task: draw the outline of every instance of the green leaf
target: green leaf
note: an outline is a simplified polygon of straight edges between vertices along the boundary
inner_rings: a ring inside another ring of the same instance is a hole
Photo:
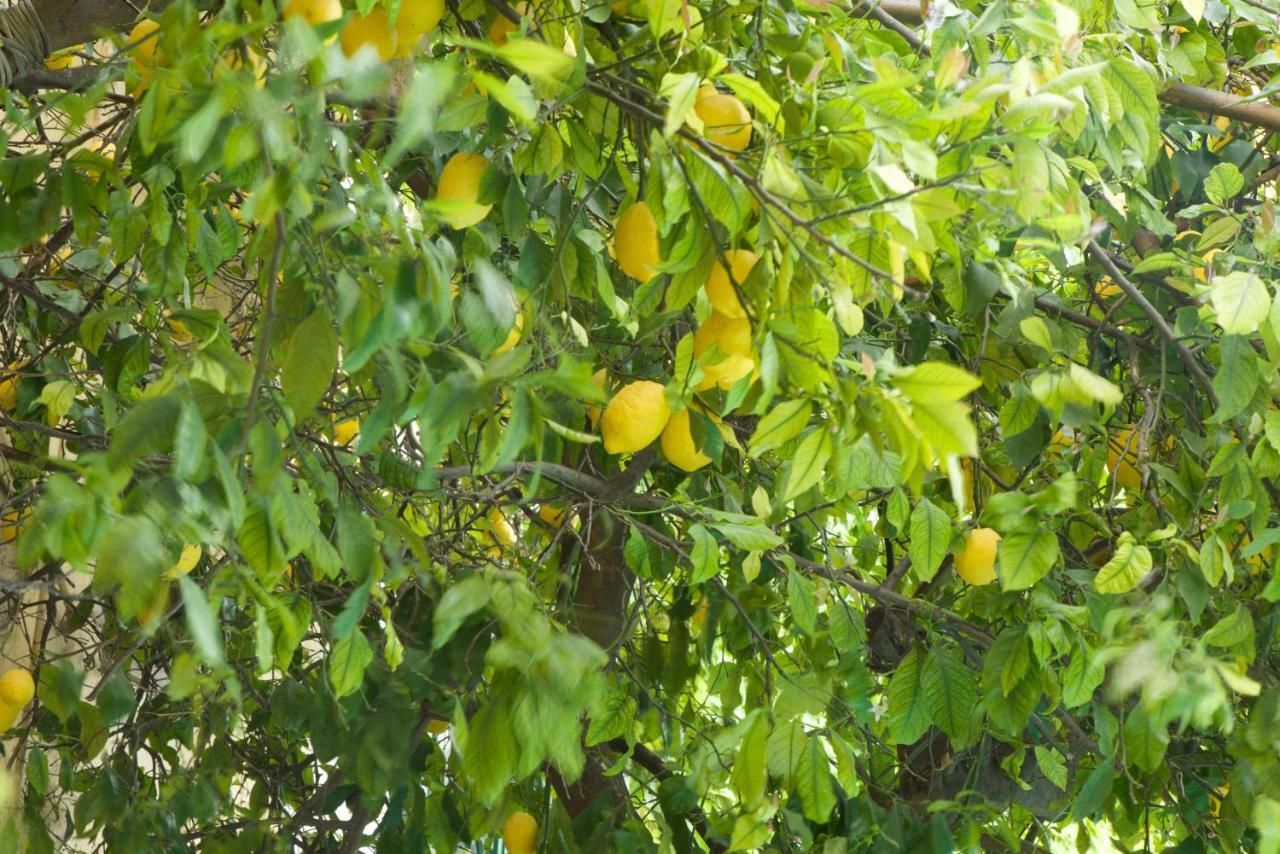
[[[719,546],[717,540],[703,524],[693,524],[688,531],[692,542],[692,547],[690,551],[691,569],[689,584],[699,584],[717,575],[719,571]]]
[[[813,582],[794,569],[791,569],[788,574],[787,596],[791,614],[797,627],[807,635],[815,635],[817,626],[817,610],[816,593]]]
[[[769,717],[761,710],[754,710],[748,714],[745,732],[734,759],[732,770],[730,776],[730,784],[742,803],[748,805],[755,803],[764,797],[767,780],[766,748],[769,731]]]
[[[335,695],[340,698],[352,693],[359,689],[363,681],[365,671],[373,659],[373,651],[363,633],[358,632],[340,640],[334,646],[329,658],[329,679]]]
[[[1116,594],[1128,592],[1133,589],[1150,570],[1153,564],[1151,553],[1145,545],[1137,544],[1131,532],[1125,531],[1120,534],[1112,557],[1099,571],[1094,580],[1094,587],[1098,592]]]
[[[1245,182],[1244,178],[1235,164],[1228,162],[1221,162],[1214,166],[1204,180],[1203,187],[1206,195],[1214,204],[1223,205],[1245,188]]]
[[[321,307],[312,312],[296,329],[290,339],[281,375],[281,383],[286,399],[299,422],[308,417],[328,391],[338,364],[338,338],[328,311]]]
[[[977,718],[974,712],[978,702],[974,674],[959,657],[944,649],[935,649],[930,654],[925,666],[922,688],[931,721],[949,737],[958,749],[972,743],[978,735]]]
[[[802,808],[806,818],[817,823],[825,823],[836,803],[827,757],[821,738],[810,737],[798,758],[793,776],[794,786],[800,798]]]
[[[833,444],[830,431],[824,427],[818,427],[802,440],[791,461],[782,495],[780,500],[785,503],[799,496],[820,482],[833,452]]]
[[[1271,310],[1271,295],[1260,277],[1256,273],[1245,271],[1235,271],[1214,277],[1209,294],[1216,315],[1216,320],[1226,334],[1248,335],[1257,331]]]
[[[1093,652],[1082,647],[1078,647],[1073,653],[1062,677],[1062,692],[1063,703],[1069,708],[1079,707],[1092,700],[1094,692],[1102,683],[1105,677],[1105,667],[1096,658]]]
[[[711,521],[710,526],[716,529],[734,546],[749,551],[762,551],[779,547],[784,542],[780,536],[762,524],[741,524]]]
[[[913,570],[920,580],[927,582],[933,578],[947,553],[953,538],[953,531],[950,518],[942,510],[931,503],[927,498],[923,498],[912,512],[910,519],[910,541],[908,549]]]
[[[1072,809],[1071,821],[1076,822],[1093,816],[1106,805],[1114,780],[1114,758],[1108,757],[1091,772],[1079,791]]]
[[[932,723],[929,700],[924,688],[924,657],[917,646],[904,657],[891,677],[887,688],[888,706],[887,718],[891,740],[896,744],[909,744],[918,740]]]
[[[925,362],[900,372],[893,377],[892,383],[908,397],[914,401],[923,401],[929,403],[941,401],[959,401],[981,385],[981,380],[955,365],[939,362]]]
[[[1000,543],[998,558],[998,571],[1003,591],[1013,591],[1030,588],[1038,581],[1057,563],[1060,553],[1056,534],[1049,528],[1039,525],[1034,531],[1009,534]]]
[[[1126,757],[1130,764],[1150,774],[1155,772],[1163,763],[1170,739],[1166,727],[1151,719],[1139,704],[1131,710],[1123,728]]]
[[[1066,791],[1068,783],[1068,775],[1064,757],[1056,750],[1038,745],[1034,748],[1038,767],[1047,779],[1061,790]]]
[[[107,455],[108,464],[116,468],[125,467],[144,457],[162,452],[169,449],[182,404],[175,396],[167,395],[142,399],[123,416],[113,432],[111,445]]]
[[[696,73],[691,72],[682,74],[667,73],[663,76],[658,95],[667,105],[665,112],[663,135],[669,139],[682,127],[687,117],[692,114],[696,100],[701,77]]]
[[[217,621],[207,599],[202,591],[189,576],[180,574],[178,580],[182,595],[187,626],[203,659],[210,664],[220,665],[224,662],[222,640]]]
[[[754,108],[761,120],[767,125],[773,126],[777,120],[780,109],[780,105],[765,89],[758,80],[736,73],[724,73],[717,78],[719,82],[726,84],[731,88],[736,96]]]
[[[933,403],[920,400],[913,402],[912,413],[925,439],[941,455],[952,454],[975,458],[978,454],[977,431],[969,417],[969,408],[965,403],[945,401]]]
[[[802,398],[782,402],[773,408],[760,419],[752,436],[748,443],[750,457],[755,458],[768,450],[781,446],[800,434],[808,424],[812,406],[808,399]]]
[[[489,588],[482,576],[471,575],[451,586],[442,597],[433,615],[433,626],[432,649],[440,649],[453,635],[465,620],[488,604],[490,597]]]

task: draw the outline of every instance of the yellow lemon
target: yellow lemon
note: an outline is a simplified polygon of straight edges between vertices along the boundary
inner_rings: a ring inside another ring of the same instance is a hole
[[[397,55],[402,57],[411,56],[422,36],[435,28],[442,18],[445,9],[443,0],[402,0],[395,26],[398,46]]]
[[[438,735],[447,731],[450,727],[449,721],[436,719],[432,719],[427,723],[426,728],[427,732],[433,735]]]
[[[7,671],[0,678],[0,702],[18,708],[25,707],[33,698],[35,694],[35,684],[31,675],[27,670],[20,668],[15,668]]]
[[[755,253],[748,250],[738,250],[732,249],[725,252],[723,259],[717,259],[705,283],[705,291],[715,310],[730,318],[742,318],[747,315],[741,303],[734,285],[741,287],[748,277],[759,258]],[[728,270],[724,265],[724,260],[729,263]]]
[[[540,506],[537,514],[539,519],[554,529],[562,526],[566,517],[566,508],[562,505],[551,503],[545,503]]]
[[[6,732],[11,729],[16,722],[20,711],[20,709],[5,703],[0,702],[0,733]]]
[[[703,377],[702,381],[696,386],[696,390],[703,391],[716,386],[726,390],[732,388],[738,381],[752,373],[755,368],[755,360],[749,356],[730,354],[717,363],[702,365]]]
[[[969,583],[978,586],[987,584],[996,579],[995,563],[998,545],[1001,535],[991,528],[976,528],[967,535],[962,549],[955,557],[955,567],[958,574]]]
[[[687,472],[693,472],[709,464],[712,460],[700,451],[695,442],[691,429],[691,409],[687,407],[674,413],[670,418],[661,435],[661,447],[668,461],[677,467]]]
[[[340,0],[290,0],[283,10],[284,18],[301,17],[313,26],[339,20],[343,15],[343,10]]]
[[[717,311],[713,311],[694,333],[693,352],[695,357],[699,357],[715,343],[723,353],[731,355],[751,356],[751,323],[744,317],[730,317]]]
[[[586,405],[586,413],[590,424],[594,429],[599,421],[602,411],[600,407],[590,404]],[[606,369],[602,368],[594,373],[592,377],[593,384],[602,392],[606,390],[607,373]]]
[[[131,31],[127,38],[130,54],[130,63],[141,82],[134,84],[132,91],[135,96],[139,96],[145,92],[154,77],[163,57],[159,49],[159,23],[150,19],[142,19]]]
[[[533,854],[537,843],[538,833],[538,824],[534,817],[523,811],[516,811],[509,816],[504,825],[502,833],[504,843],[510,854]]]
[[[611,454],[633,453],[643,449],[660,436],[671,415],[671,411],[666,401],[664,385],[651,381],[634,381],[620,389],[608,403],[601,418],[601,432],[605,450]]]
[[[46,58],[44,62],[46,68],[50,70],[61,70],[79,66],[80,60],[76,53],[76,49],[72,48],[66,50],[60,51],[53,54]]]
[[[0,514],[0,544],[14,543],[21,534],[24,526],[24,521],[31,511],[29,507],[21,509],[11,507]]]
[[[515,546],[517,539],[515,531],[501,510],[495,507],[490,509],[487,514],[487,518],[489,525],[489,532],[491,537],[497,545],[509,549]]]
[[[1105,299],[1115,297],[1124,293],[1121,287],[1117,284],[1108,276],[1104,276],[1095,284],[1094,289],[1095,294],[1100,298]]]
[[[340,446],[347,446],[354,440],[359,430],[360,422],[358,418],[348,418],[336,423],[333,428],[333,437],[334,443]]]
[[[1107,468],[1115,480],[1129,492],[1134,493],[1141,489],[1141,473],[1135,466],[1138,460],[1138,452],[1139,438],[1130,425],[1121,429],[1108,439]]]
[[[165,578],[176,578],[180,575],[187,575],[196,567],[203,554],[201,546],[189,543],[184,545],[177,562],[168,569],[165,574]]]
[[[653,266],[661,262],[657,224],[647,202],[637,201],[621,212],[615,226],[613,246],[615,257],[623,272],[641,282],[646,282],[658,272]]]
[[[0,412],[13,412],[16,407],[20,378],[17,373],[8,373],[0,377]]]
[[[708,92],[704,87],[694,106],[695,112],[704,124],[704,136],[710,141],[724,148],[734,151],[742,151],[750,144],[752,133],[751,117],[745,105],[734,96],[713,91]]]
[[[441,171],[436,199],[450,203],[440,214],[442,219],[454,229],[463,229],[476,224],[486,217],[492,206],[477,204],[481,180],[489,166],[489,161],[481,155],[470,152],[458,152],[452,156]]]
[[[367,15],[354,15],[344,26],[341,36],[341,46],[346,57],[353,57],[365,47],[370,47],[375,51],[379,59],[384,62],[388,60],[394,55],[396,47],[396,30],[391,27],[386,14],[381,8],[375,8]]]
[[[514,348],[520,341],[524,327],[524,316],[522,311],[518,311],[515,316],[514,320],[514,324],[504,342],[497,347],[491,354],[491,356],[496,356],[507,352]]]
[[[495,45],[502,46],[508,42],[509,38],[518,28],[519,24],[508,19],[505,15],[498,13],[489,27],[488,34],[489,41]],[[528,3],[522,3],[513,8],[522,20],[530,11]]]

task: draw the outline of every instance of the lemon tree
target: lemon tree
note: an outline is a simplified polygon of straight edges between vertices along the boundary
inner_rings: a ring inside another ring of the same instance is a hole
[[[360,0],[23,0],[0,10],[0,461],[0,851],[683,851],[1280,851],[1280,677],[1277,660],[1280,309],[1277,305],[1280,21],[1260,0],[831,2]]]

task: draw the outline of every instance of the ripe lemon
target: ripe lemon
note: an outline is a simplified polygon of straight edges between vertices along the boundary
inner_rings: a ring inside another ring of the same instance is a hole
[[[505,15],[498,13],[489,28],[488,33],[489,42],[500,47],[508,43],[509,37],[518,29],[519,24],[508,19]],[[513,7],[518,16],[522,19],[530,13],[529,3],[522,3]]]
[[[703,391],[715,386],[727,390],[744,377],[750,375],[755,368],[755,360],[749,356],[730,354],[717,363],[702,365],[703,377],[702,381],[696,386],[696,390]]]
[[[1108,439],[1107,468],[1117,482],[1129,492],[1138,492],[1141,487],[1141,474],[1134,464],[1138,461],[1139,438],[1132,427],[1123,427]]]
[[[596,427],[599,421],[602,411],[600,407],[590,404],[586,405],[586,413],[590,424],[592,428]],[[602,368],[593,373],[592,382],[603,393],[606,389],[607,373],[606,369]]]
[[[184,545],[177,562],[166,571],[164,577],[172,579],[182,575],[187,575],[196,567],[203,554],[201,546],[189,543]]]
[[[0,514],[0,544],[14,543],[21,534],[24,526],[24,521],[30,512],[30,508],[19,509],[11,507]]]
[[[506,339],[496,349],[492,351],[491,356],[496,356],[509,351],[515,347],[521,339],[524,327],[524,315],[522,311],[517,311],[514,319],[514,323]]]
[[[750,322],[744,317],[729,317],[717,311],[713,311],[694,333],[693,352],[695,357],[699,357],[714,344],[719,346],[720,350],[728,355],[751,356],[751,331]]]
[[[500,509],[495,507],[490,509],[487,514],[487,518],[489,525],[489,532],[491,537],[498,546],[509,549],[515,546],[517,539],[516,533],[510,523]]]
[[[725,251],[723,259],[717,259],[705,283],[705,289],[708,297],[716,311],[730,318],[744,318],[746,314],[734,286],[742,287],[758,259],[756,254],[748,250],[730,250]],[[724,260],[729,263],[728,270],[724,265]]]
[[[33,698],[35,694],[35,685],[31,675],[27,670],[20,668],[15,668],[7,671],[0,678],[0,703],[17,708],[25,707]]]
[[[141,96],[149,86],[163,57],[159,49],[159,23],[150,19],[143,19],[136,24],[127,38],[130,54],[130,63],[140,82],[134,84],[131,90],[135,97]]]
[[[671,411],[666,401],[664,385],[651,381],[635,381],[621,388],[608,403],[601,418],[601,432],[605,450],[611,454],[634,453],[646,447],[659,437],[671,416]]]
[[[76,49],[72,48],[51,54],[44,62],[45,67],[50,70],[61,70],[79,66],[80,60],[76,53]]]
[[[653,266],[661,262],[657,224],[647,203],[638,200],[620,213],[615,226],[613,247],[616,260],[624,273],[641,282],[646,282],[658,272]]]
[[[333,428],[333,439],[334,443],[340,446],[347,446],[353,441],[359,431],[360,423],[359,419],[355,418],[348,418],[336,423]]]
[[[0,378],[0,412],[12,412],[16,408],[19,383],[20,379],[17,373],[8,373]]]
[[[712,460],[700,451],[696,444],[691,431],[691,409],[687,407],[674,413],[670,418],[661,435],[661,447],[668,461],[677,467],[687,472],[693,472],[709,464]]]
[[[751,117],[745,105],[735,96],[703,89],[695,104],[694,110],[704,124],[704,135],[709,141],[732,151],[742,151],[749,145],[752,134]]]
[[[540,506],[537,514],[539,519],[554,529],[562,526],[566,517],[566,508],[562,505],[551,503],[545,503]]]
[[[434,736],[445,732],[451,727],[449,721],[436,719],[431,719],[426,726],[426,731]]]
[[[1094,292],[1099,298],[1104,299],[1115,297],[1121,295],[1124,291],[1110,277],[1105,276],[1098,280],[1094,287]]]
[[[485,218],[493,206],[477,204],[477,200],[481,181],[489,166],[489,161],[481,155],[470,152],[458,152],[452,156],[441,171],[436,199],[450,203],[441,213],[442,219],[454,229],[463,229],[476,224]]]
[[[285,18],[301,17],[313,26],[339,20],[344,15],[340,0],[290,0],[285,7],[283,13]]]
[[[443,17],[444,9],[444,0],[402,0],[395,26],[398,46],[397,56],[411,56],[422,36],[434,29]]]
[[[0,733],[6,732],[11,729],[16,722],[20,711],[20,709],[5,703],[0,703]]]
[[[341,44],[344,54],[351,59],[365,47],[370,47],[375,51],[379,59],[384,62],[388,60],[394,55],[396,47],[396,30],[390,26],[386,13],[381,8],[375,8],[367,15],[354,15],[344,26],[341,36]]]
[[[995,563],[998,544],[1001,538],[1000,534],[989,528],[976,528],[967,535],[962,550],[955,557],[955,567],[958,574],[969,583],[978,586],[987,584],[996,579]]]
[[[516,811],[509,816],[504,825],[502,833],[504,843],[510,854],[533,854],[537,843],[538,833],[538,825],[533,816],[523,811]]]

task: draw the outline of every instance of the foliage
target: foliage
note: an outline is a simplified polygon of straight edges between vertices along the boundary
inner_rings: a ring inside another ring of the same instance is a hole
[[[1280,304],[1275,299],[1277,142],[1268,131],[1159,104],[1168,80],[1269,94],[1280,35],[1261,3],[942,2],[931,5],[917,45],[858,8],[827,2],[536,2],[518,7],[463,0],[417,46],[278,14],[270,4],[177,1],[162,10],[146,55],[87,49],[65,88],[6,92],[0,211],[4,450],[10,487],[3,531],[24,575],[3,588],[9,605],[47,621],[31,645],[38,693],[6,743],[25,761],[19,850],[60,851],[75,838],[122,850],[440,850],[495,845],[510,814],[536,815],[542,850],[994,850],[1087,843],[1224,851],[1280,846],[1280,698],[1275,655]],[[639,415],[676,412],[678,433],[629,457],[607,454],[597,426],[609,397],[638,380],[664,387]],[[995,583],[971,586],[954,569],[968,530],[996,531]],[[360,28],[404,14],[401,1],[358,0]],[[619,266],[613,225],[628,208],[640,223]]]

